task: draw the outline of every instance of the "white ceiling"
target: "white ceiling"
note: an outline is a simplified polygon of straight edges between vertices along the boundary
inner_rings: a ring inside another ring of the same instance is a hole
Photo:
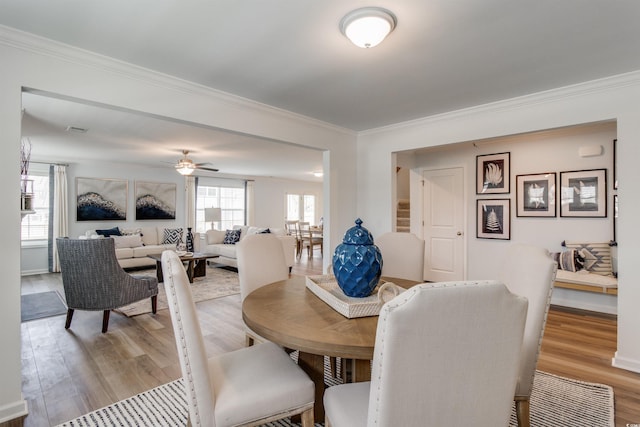
[[[343,127],[359,131],[640,69],[640,2],[636,0],[539,0],[526,2],[507,0],[375,0],[367,3],[357,0],[252,0],[200,1],[116,0],[97,2],[74,0],[55,2],[48,0],[3,0],[0,4],[0,24],[26,31]],[[397,28],[381,45],[369,50],[356,48],[339,32],[338,23],[348,11],[367,5],[389,8],[398,18]],[[221,170],[228,170],[222,158],[211,157]],[[157,135],[135,135],[139,140],[154,139]],[[172,144],[175,151],[184,147]]]

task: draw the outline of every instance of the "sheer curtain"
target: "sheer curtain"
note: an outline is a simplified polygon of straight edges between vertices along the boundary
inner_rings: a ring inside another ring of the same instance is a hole
[[[254,222],[255,218],[254,211],[254,181],[249,179],[246,183],[245,193],[246,203],[246,225],[255,225]]]
[[[49,246],[50,260],[49,267],[51,272],[60,272],[60,267],[58,257],[57,248],[55,244],[56,238],[60,237],[64,237],[68,235],[68,202],[67,185],[66,166],[62,165],[52,165],[50,168],[50,177],[52,177],[53,185],[52,198],[54,203],[50,203],[50,230],[51,228]]]
[[[185,205],[186,223],[186,227],[191,228],[195,231],[196,223],[196,177],[192,176],[185,176]]]

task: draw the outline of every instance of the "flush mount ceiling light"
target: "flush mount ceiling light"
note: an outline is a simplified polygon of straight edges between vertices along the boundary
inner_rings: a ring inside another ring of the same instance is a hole
[[[354,10],[349,13],[341,20],[340,25],[341,32],[357,46],[363,48],[370,48],[375,46],[382,42],[389,33],[395,28],[397,21],[395,15],[388,10],[376,7],[368,7]]]

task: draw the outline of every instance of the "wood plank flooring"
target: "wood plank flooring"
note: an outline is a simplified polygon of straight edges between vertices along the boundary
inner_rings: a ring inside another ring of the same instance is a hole
[[[178,378],[180,371],[168,309],[159,311],[155,316],[149,314],[128,318],[113,312],[107,334],[100,333],[102,312],[76,311],[70,330],[64,330],[64,315],[22,323],[22,361],[23,393],[28,402],[29,412],[23,423],[29,427],[53,426],[78,416]],[[614,389],[616,409],[616,426],[625,426],[629,423],[640,423],[640,374],[611,367],[611,360],[616,348],[616,319],[610,316],[595,316],[587,313],[553,309],[550,313],[538,369],[566,377],[612,385]],[[244,337],[241,319],[239,294],[202,302],[197,305],[208,354],[218,354],[244,347]],[[22,293],[61,289],[58,275],[25,276],[22,281]],[[322,274],[322,259],[318,255],[309,261],[305,256],[294,266],[292,274]]]

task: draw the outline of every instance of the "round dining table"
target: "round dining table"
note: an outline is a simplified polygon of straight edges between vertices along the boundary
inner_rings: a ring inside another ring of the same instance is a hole
[[[291,276],[291,278],[264,286],[255,290],[246,297],[242,305],[242,317],[247,326],[261,336],[288,349],[299,350],[298,363],[314,382],[316,390],[315,401],[315,419],[319,422],[324,420],[323,396],[324,392],[324,356],[332,356],[355,361],[350,375],[353,382],[370,380],[371,370],[370,362],[373,356],[378,316],[347,318],[323,301],[306,287],[306,278],[302,276]],[[406,289],[419,282],[393,278],[382,278]]]

